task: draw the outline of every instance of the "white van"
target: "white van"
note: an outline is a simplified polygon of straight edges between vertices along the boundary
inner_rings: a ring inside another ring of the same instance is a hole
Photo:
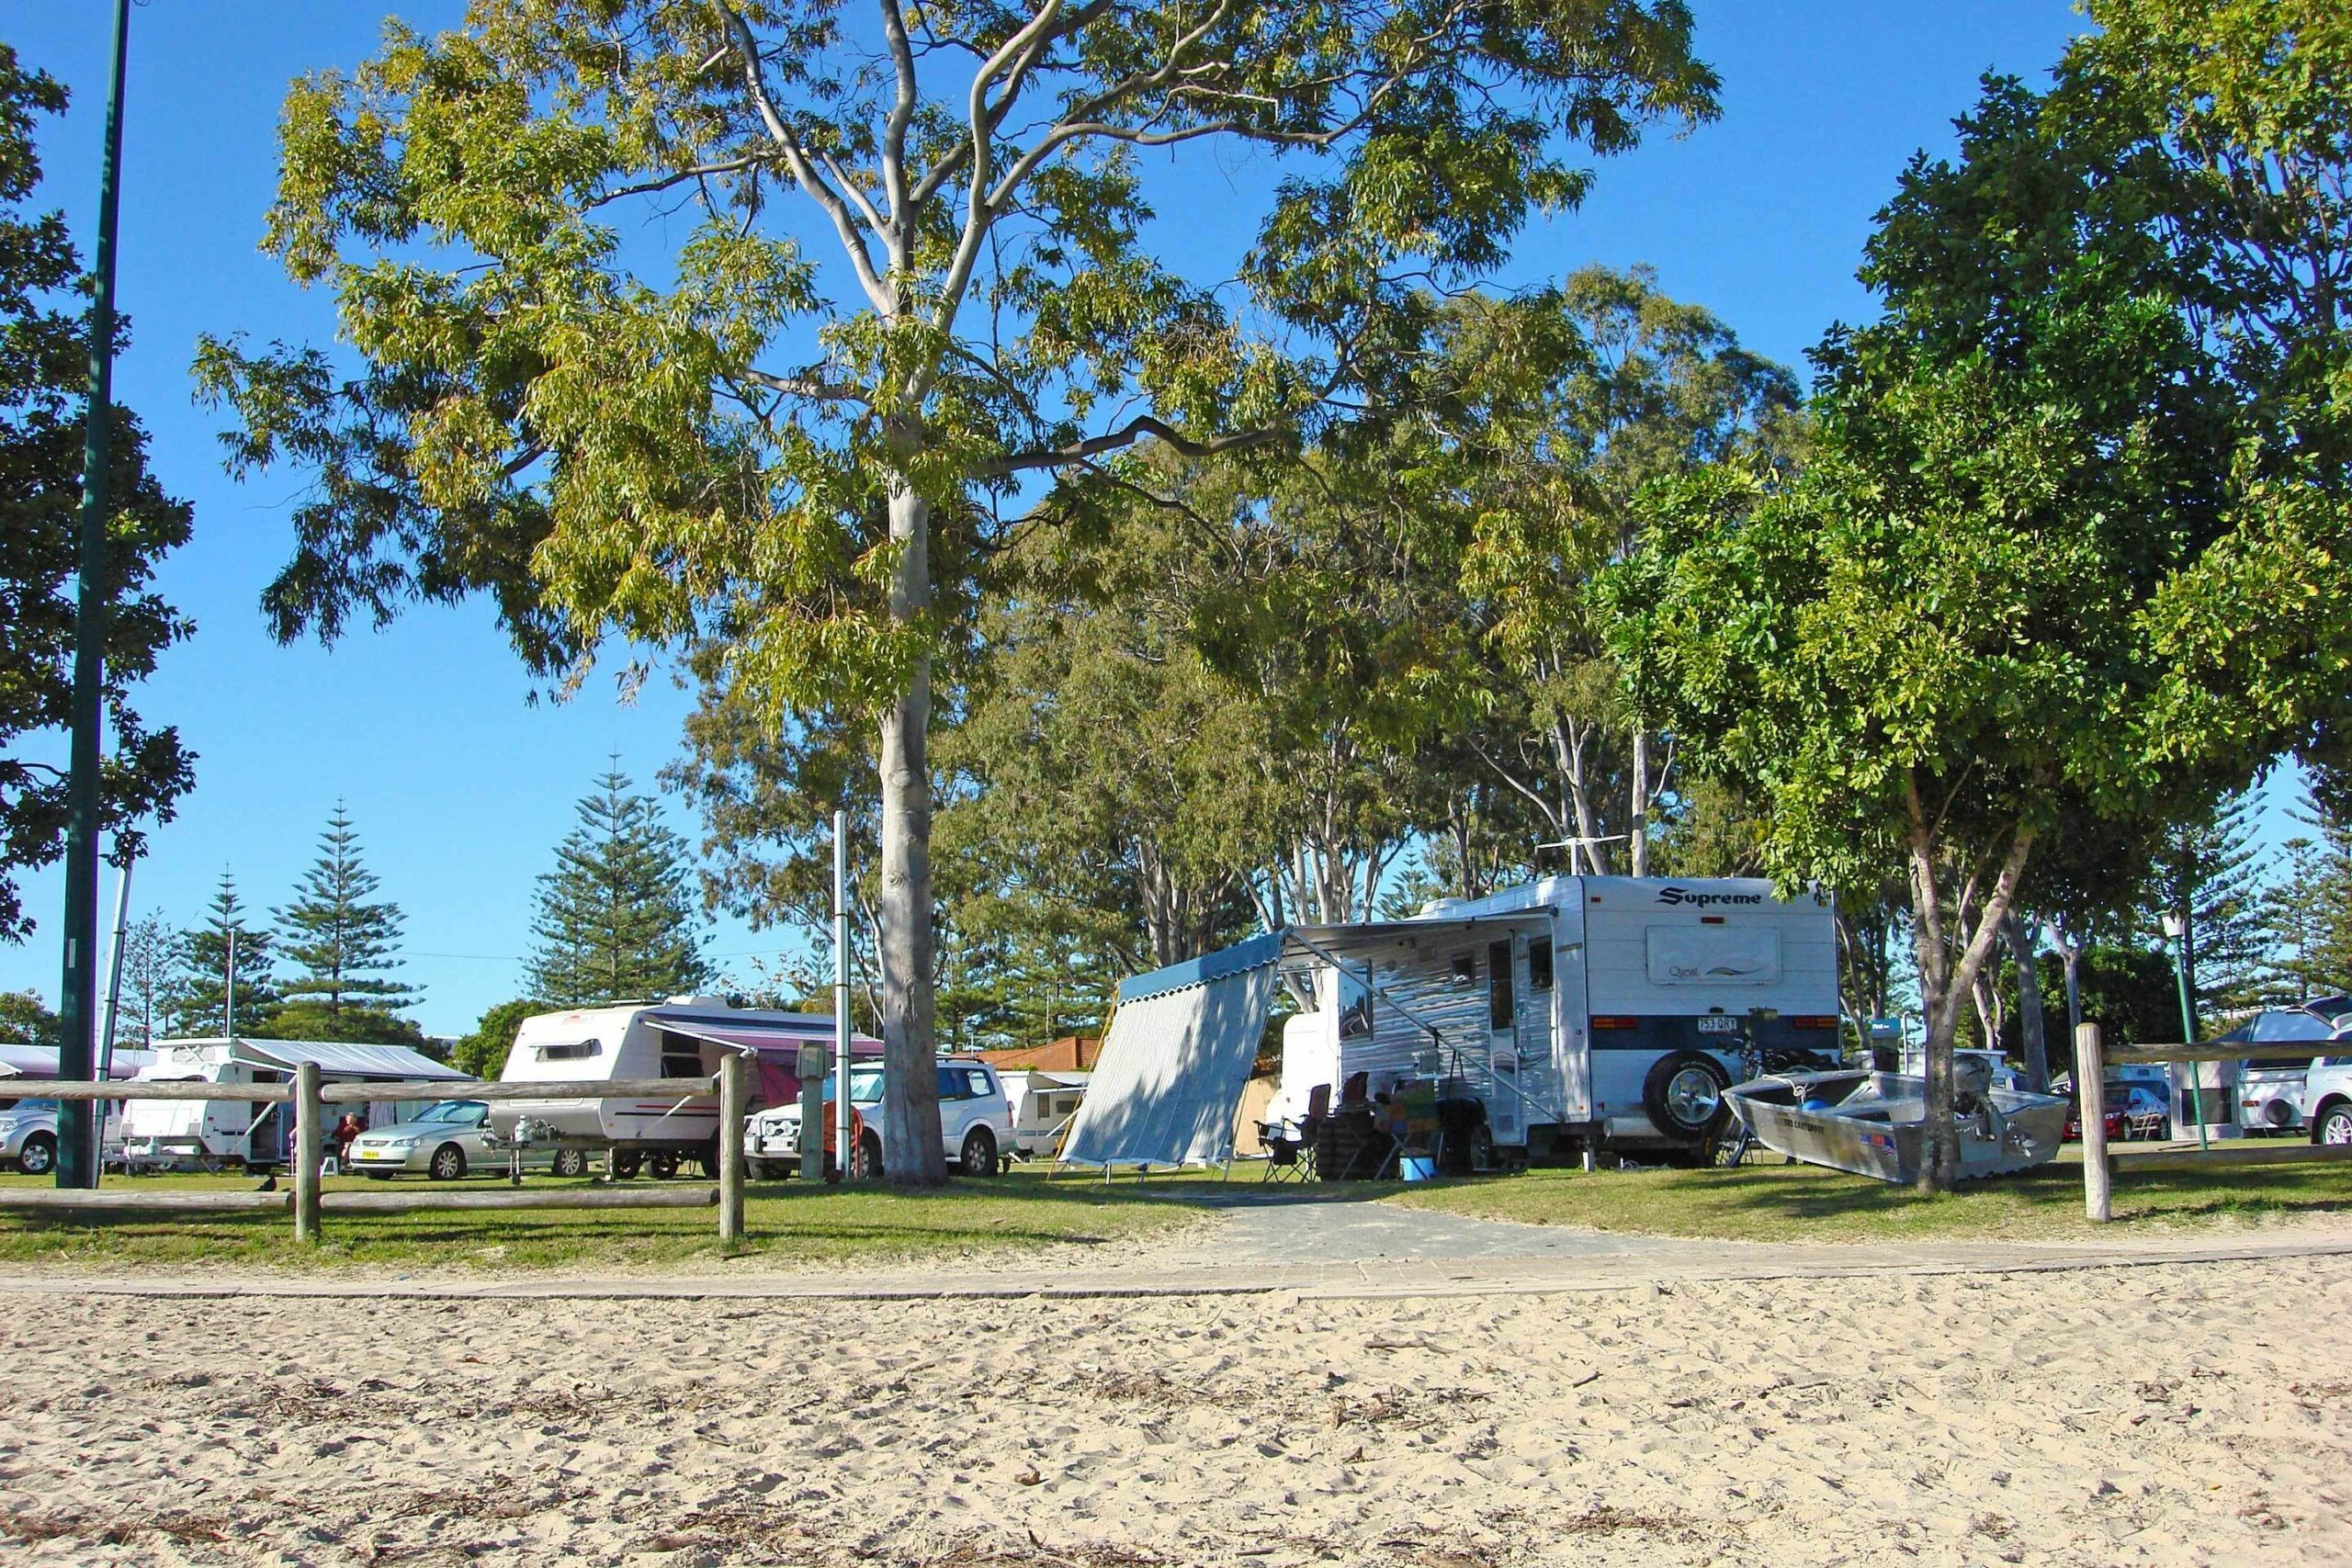
[[[1781,1060],[1838,1061],[1840,1043],[1835,910],[1826,891],[1781,899],[1765,880],[1555,876],[1475,900],[1437,900],[1409,920],[1291,929],[1283,933],[1283,977],[1304,1010],[1284,1024],[1281,1080],[1269,1119],[1296,1124],[1321,1087],[1335,1106],[1353,1082],[1373,1097],[1401,1084],[1435,1084],[1444,1100],[1476,1117],[1467,1128],[1473,1165],[1561,1156],[1578,1148],[1667,1149],[1696,1145],[1716,1123],[1745,1044]]]

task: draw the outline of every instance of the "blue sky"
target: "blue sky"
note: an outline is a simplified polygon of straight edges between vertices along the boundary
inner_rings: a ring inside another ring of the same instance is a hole
[[[149,423],[154,467],[168,489],[196,504],[196,537],[164,568],[164,592],[198,623],[139,702],[149,721],[175,723],[198,754],[198,784],[138,869],[132,908],[192,921],[226,866],[252,905],[281,902],[313,854],[316,831],[338,798],[347,801],[373,867],[407,914],[408,977],[427,989],[419,1018],[432,1032],[456,1032],[516,989],[534,883],[608,752],[643,784],[674,754],[686,697],[658,679],[628,705],[602,680],[567,705],[528,704],[531,688],[482,606],[414,609],[389,632],[356,634],[335,649],[277,647],[263,630],[256,596],[288,551],[290,476],[237,487],[220,473],[215,416],[191,406],[187,367],[202,331],[326,343],[334,331],[329,300],[294,288],[255,246],[276,175],[275,119],[287,82],[300,72],[364,59],[388,9],[424,28],[455,21],[456,3],[288,5],[285,0],[144,0],[133,9],[119,298],[136,334],[117,372],[118,395]],[[1817,0],[1770,5],[1694,2],[1701,51],[1724,77],[1722,120],[1604,164],[1585,209],[1527,235],[1505,283],[1534,282],[1589,263],[1655,265],[1668,292],[1716,311],[1754,348],[1794,365],[1831,321],[1869,311],[1851,274],[1871,220],[1914,150],[1943,151],[1986,69],[2039,76],[2081,22],[2061,0],[1982,0],[1936,6]],[[64,208],[86,250],[93,230],[110,6],[95,0],[11,0],[0,35],[74,90],[74,109],[44,136],[44,207]],[[1156,241],[1197,277],[1227,276],[1273,172],[1264,160],[1204,157],[1155,168]],[[28,905],[44,925],[23,947],[0,947],[0,987],[56,995],[55,873],[28,878]],[[724,967],[800,941],[720,919],[708,945]]]

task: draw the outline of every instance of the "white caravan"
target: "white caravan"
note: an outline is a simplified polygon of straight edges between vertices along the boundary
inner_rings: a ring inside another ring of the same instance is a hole
[[[730,1051],[752,1058],[751,1111],[793,1102],[798,1096],[797,1057],[804,1044],[833,1051],[833,1020],[822,1015],[735,1008],[719,998],[679,996],[665,1003],[628,1002],[536,1015],[523,1021],[500,1077],[503,1083],[600,1081],[711,1077]],[[719,1111],[716,1096],[671,1100],[616,1096],[595,1099],[492,1100],[487,1128],[499,1140],[513,1140],[521,1122],[532,1143],[610,1151],[613,1175],[628,1178],[649,1163],[655,1175],[674,1174],[682,1158],[697,1158],[715,1173]],[[856,1055],[879,1055],[881,1041],[855,1034],[851,1046]]]
[[[1781,1061],[1809,1055],[1833,1066],[1840,1055],[1837,940],[1829,895],[1811,891],[1782,901],[1766,880],[1556,876],[1474,900],[1437,900],[1411,919],[1347,926],[1292,928],[1283,934],[1283,979],[1304,1010],[1284,1024],[1281,1084],[1269,1117],[1296,1123],[1321,1085],[1335,1107],[1353,1078],[1368,1098],[1404,1083],[1436,1083],[1451,1142],[1466,1136],[1471,1163],[1557,1156],[1577,1149],[1689,1147],[1716,1123],[1723,1089],[1738,1077],[1743,1043]]]
[[[154,1055],[126,1085],[122,1153],[126,1161],[141,1166],[188,1165],[215,1169],[232,1165],[259,1169],[284,1164],[292,1132],[291,1107],[282,1102],[137,1099],[140,1081],[275,1084],[289,1082],[300,1063],[316,1063],[325,1082],[465,1082],[468,1075],[402,1045],[270,1040],[239,1037],[157,1042]],[[406,1118],[438,1096],[409,1101],[350,1108],[370,1124],[389,1124]]]
[[[1014,1122],[1012,1148],[1007,1151],[1026,1158],[1052,1158],[1062,1133],[1080,1108],[1091,1075],[1087,1072],[1030,1068],[1001,1070],[998,1075],[1012,1107]]]

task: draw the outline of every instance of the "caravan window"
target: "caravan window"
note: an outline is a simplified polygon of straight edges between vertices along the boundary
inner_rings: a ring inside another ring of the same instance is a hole
[[[578,1042],[554,1043],[537,1047],[537,1054],[540,1060],[564,1060],[590,1058],[601,1054],[600,1041],[590,1039]]]
[[[1515,1012],[1510,944],[1507,941],[1489,943],[1487,953],[1489,977],[1490,1025],[1497,1030],[1510,1029],[1514,1021]]]
[[[661,1035],[661,1068],[658,1076],[664,1078],[701,1077],[706,1076],[699,1043],[689,1038],[665,1032]]]
[[[1554,949],[1549,942],[1539,940],[1532,944],[1529,953],[1531,990],[1536,992],[1549,991],[1554,987]]]

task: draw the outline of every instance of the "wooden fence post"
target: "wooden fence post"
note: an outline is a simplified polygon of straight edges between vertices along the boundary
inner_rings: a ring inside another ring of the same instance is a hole
[[[295,1149],[292,1166],[296,1240],[315,1245],[321,1238],[321,1169],[323,1159],[323,1105],[321,1098],[322,1072],[317,1062],[298,1062],[295,1071]]]
[[[718,1232],[722,1244],[740,1242],[743,1236],[745,1158],[743,1146],[748,1109],[748,1066],[745,1055],[730,1050],[722,1057],[719,1073],[718,1164],[719,1196]]]
[[[2111,1191],[2104,1100],[2104,1062],[2098,1024],[2086,1021],[2076,1028],[2075,1077],[2081,1125],[2086,1209],[2088,1219],[2098,1224],[2111,1221]]]

